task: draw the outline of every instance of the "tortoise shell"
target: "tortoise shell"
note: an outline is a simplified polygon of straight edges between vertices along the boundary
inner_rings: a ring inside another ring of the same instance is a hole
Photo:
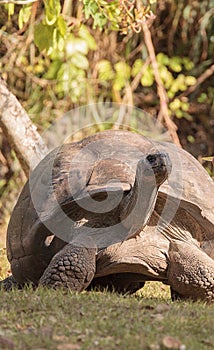
[[[129,193],[134,183],[137,164],[142,155],[153,153],[159,151],[167,152],[172,162],[172,172],[168,180],[159,187],[156,209],[159,214],[165,210],[165,221],[170,220],[176,213],[178,208],[187,214],[187,221],[190,216],[202,228],[200,237],[195,237],[210,256],[214,256],[213,250],[214,238],[214,199],[209,189],[214,187],[213,183],[206,172],[197,161],[188,153],[172,144],[150,140],[139,134],[126,131],[110,131],[98,133],[86,138],[79,142],[68,144],[54,150],[43,159],[33,172],[21,193],[13,212],[9,223],[7,237],[7,252],[13,273],[20,283],[27,281],[37,282],[53,256],[66,244],[66,232],[70,233],[71,227],[76,229],[86,227],[88,219],[92,227],[103,226],[110,227],[118,221],[118,210],[111,210],[112,202],[108,201],[110,209],[106,207],[106,193],[112,194],[112,201],[120,194]],[[100,207],[100,212],[95,216],[96,209]],[[87,209],[89,205],[92,210],[89,214]],[[68,226],[66,219],[69,215],[70,220]],[[57,231],[57,236],[52,234]]]

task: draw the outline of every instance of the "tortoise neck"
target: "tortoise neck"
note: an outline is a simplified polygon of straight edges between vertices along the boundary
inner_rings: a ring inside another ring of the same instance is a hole
[[[154,178],[152,182],[142,171],[138,173],[138,168],[137,171],[135,181],[133,186],[128,195],[124,197],[122,202],[121,209],[121,220],[126,228],[131,229],[130,234],[139,232],[147,223],[153,211],[155,204],[157,196],[158,187]]]

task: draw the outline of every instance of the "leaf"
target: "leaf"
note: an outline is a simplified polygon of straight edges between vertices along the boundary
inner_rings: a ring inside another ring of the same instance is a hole
[[[88,46],[86,41],[80,38],[75,38],[73,42],[75,50],[75,51],[85,55],[88,53]]]
[[[80,53],[84,55],[85,55],[88,53],[88,49],[87,42],[84,40],[80,38],[76,38],[71,34],[70,34],[66,41],[66,44],[65,44],[67,56],[70,57],[79,52]]]
[[[185,83],[189,86],[194,85],[197,81],[195,77],[193,76],[186,76]]]
[[[4,179],[0,179],[0,189],[6,185],[7,183],[8,182]]]
[[[115,74],[112,68],[111,63],[110,61],[106,60],[100,60],[102,61],[98,62],[97,67],[99,74],[99,79],[101,80],[105,80],[107,81],[113,79]]]
[[[19,13],[18,20],[18,25],[21,30],[26,22],[27,23],[30,17],[32,10],[32,4],[27,4],[29,5],[24,5],[21,9]]]
[[[62,37],[64,37],[67,31],[67,26],[65,21],[63,17],[61,16],[63,15],[60,15],[57,20],[57,26]]]
[[[45,49],[47,50],[51,47],[53,46],[53,41],[54,27],[52,26],[50,26],[40,23],[39,24],[35,26],[34,34],[34,38],[35,44],[38,48],[41,51]]]
[[[78,350],[82,347],[78,344],[66,343],[61,343],[63,344],[59,344],[57,347],[57,350]]]
[[[180,72],[182,70],[181,59],[178,57],[175,56],[173,57],[169,60],[169,67],[175,72]]]
[[[182,344],[180,340],[171,336],[165,336],[162,340],[162,344],[164,348],[165,349],[182,350],[180,349],[185,350],[186,348],[187,347],[183,344]]]
[[[131,73],[132,77],[135,77],[141,70],[143,66],[143,60],[141,59],[136,59],[132,67],[132,69]]]
[[[142,86],[148,87],[153,85],[154,81],[154,76],[151,70],[147,69],[144,73],[141,79],[141,82]]]
[[[88,69],[89,65],[88,59],[83,55],[79,53],[77,53],[71,57],[71,63],[77,67],[82,69],[84,70]]]
[[[158,53],[156,57],[157,57],[157,61],[160,65],[164,65],[165,66],[169,64],[169,57],[163,53],[161,52],[159,53]]]
[[[208,157],[202,157],[202,159],[206,161],[211,162],[214,164],[214,156],[210,156]]]
[[[182,60],[182,62],[186,70],[192,70],[190,69],[194,68],[194,64],[188,57],[184,57]]]
[[[66,62],[61,65],[59,70],[57,74],[57,83],[55,87],[55,91],[59,94],[63,95],[66,93],[71,93],[71,98],[73,102],[74,102],[82,96],[84,92],[85,84],[85,74],[84,70],[76,68],[71,62]]]
[[[131,73],[131,69],[129,65],[122,61],[117,62],[114,66],[115,70],[116,70],[117,74],[118,77],[122,77],[127,80],[130,78]]]
[[[60,14],[61,8],[60,0],[46,0],[44,1],[45,5],[45,17],[46,23],[50,26],[54,24],[57,20]]]
[[[94,17],[94,21],[93,26],[94,30],[97,26],[98,27],[101,29],[105,26],[107,22],[107,18],[100,13],[96,13]]]
[[[163,312],[169,311],[171,308],[172,307],[168,304],[158,304],[156,307],[156,311],[160,313]]]
[[[181,102],[181,109],[186,112],[189,110],[189,103],[187,102]]]
[[[181,107],[181,103],[180,99],[176,98],[169,104],[169,106],[172,111],[176,111],[177,110]]]
[[[79,29],[79,33],[78,33],[80,38],[84,39],[87,43],[89,49],[94,50],[98,49],[97,48],[97,45],[95,40],[93,36],[90,33],[86,26],[82,24]]]
[[[5,4],[5,8],[7,9],[8,13],[8,14],[9,20],[10,18],[14,13],[15,5],[12,3],[8,3],[10,4]]]
[[[52,62],[51,63],[47,72],[45,73],[44,78],[46,79],[53,80],[51,79],[56,79],[57,77],[57,73],[62,63],[60,60],[56,60]]]
[[[154,317],[155,321],[160,322],[162,322],[164,319],[164,315],[163,315],[160,313],[156,313],[151,315],[153,319]]]
[[[84,6],[84,10],[86,19],[87,19],[91,16],[93,17],[95,14],[99,9],[99,8],[95,1],[91,2],[93,1],[87,0],[83,0]]]

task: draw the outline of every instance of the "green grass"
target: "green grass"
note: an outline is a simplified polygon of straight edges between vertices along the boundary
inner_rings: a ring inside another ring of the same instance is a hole
[[[214,304],[208,305],[204,303],[180,302],[172,303],[170,299],[169,287],[159,283],[149,282],[142,290],[132,296],[124,296],[107,292],[84,292],[80,294],[62,290],[52,290],[40,288],[34,290],[29,287],[22,291],[14,290],[10,292],[0,291],[0,349],[31,350],[45,350],[138,350],[142,349],[159,350],[167,349],[194,350],[208,350],[214,348]],[[5,256],[5,251],[2,249],[0,258],[1,276],[8,274],[8,266]]]
[[[86,292],[79,294],[61,290],[51,290],[40,288],[36,289],[26,288],[22,291],[0,292],[0,349],[26,349],[75,350],[79,349],[88,350],[108,350],[113,349],[117,350],[160,349],[197,349],[201,350],[213,349],[214,339],[214,305],[207,305],[203,303],[180,302],[171,303],[167,289],[161,290],[158,283],[149,283],[143,291],[133,296],[122,296],[114,293]]]

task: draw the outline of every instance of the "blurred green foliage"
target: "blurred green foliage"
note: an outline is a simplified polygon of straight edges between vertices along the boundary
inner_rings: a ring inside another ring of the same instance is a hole
[[[191,116],[187,113],[189,106],[188,99],[186,98],[181,99],[176,97],[180,92],[186,91],[189,86],[196,84],[196,78],[192,75],[188,75],[188,72],[194,68],[194,63],[187,57],[182,57],[174,56],[171,58],[163,53],[158,53],[156,57],[158,63],[159,73],[167,93],[168,97],[171,101],[169,104],[170,114],[175,114],[177,118],[185,117],[191,121]],[[137,58],[134,62],[132,66],[123,61],[120,61],[113,65],[111,61],[105,60],[100,61],[97,67],[98,71],[98,77],[101,84],[112,86],[113,90],[121,91],[125,87],[128,82],[131,84],[131,79],[139,75],[141,85],[144,87],[154,87],[155,83],[155,79],[152,66],[151,64],[146,65],[144,70],[145,61],[141,58]]]
[[[112,30],[119,30],[119,23],[118,18],[120,15],[120,4],[119,0],[113,1],[98,0],[98,1],[83,0],[85,18],[88,19],[91,17],[93,18],[93,26],[94,30],[97,27],[101,29],[103,29],[107,24],[109,21],[109,28]]]
[[[40,60],[39,65],[34,66],[44,79],[51,80],[56,80],[53,88],[58,97],[61,98],[65,96],[65,94],[71,94],[71,101],[75,103],[81,101],[81,96],[85,96],[86,92],[87,82],[86,73],[89,67],[89,62],[87,57],[89,50],[96,50],[96,43],[93,37],[89,32],[86,26],[82,24],[78,29],[75,34],[66,31],[63,36],[54,34],[54,30],[49,32],[49,35],[53,37],[46,45],[46,47],[43,47],[44,33],[43,29],[38,26],[44,26],[40,23],[35,29],[35,42],[41,52],[43,49],[47,50],[47,56]]]
[[[45,0],[44,5],[37,3],[30,3],[22,6],[6,5],[8,20],[1,23],[1,34],[4,38],[3,45],[12,44],[12,48],[3,53],[0,69],[4,77],[15,92],[18,98],[24,101],[24,106],[32,116],[34,121],[40,125],[46,124],[48,113],[51,121],[55,118],[59,106],[64,106],[62,113],[75,105],[83,104],[101,99],[127,102],[134,101],[138,91],[142,90],[147,95],[153,93],[153,101],[152,106],[158,106],[158,97],[156,91],[156,83],[151,63],[148,56],[147,49],[143,42],[143,34],[139,32],[138,24],[156,14],[156,18],[151,26],[160,76],[168,96],[170,115],[191,120],[190,112],[188,113],[190,96],[184,96],[188,88],[196,83],[198,77],[213,61],[212,48],[214,51],[213,28],[213,14],[212,1],[204,1],[200,3],[185,1],[165,1],[161,3],[153,1],[116,1],[99,0],[93,1],[83,0],[79,2],[54,0]],[[197,93],[197,103],[207,103],[213,108],[213,93],[209,90],[211,86],[206,86],[204,91]],[[15,30],[23,37],[12,38]],[[13,60],[8,62],[8,55],[13,53]],[[197,42],[198,48],[192,54]],[[116,33],[119,32],[128,34],[126,36]],[[144,107],[144,100],[139,107]],[[18,25],[19,31],[14,28]]]
[[[122,0],[99,0],[91,1],[87,0],[83,0],[85,17],[86,19],[93,18],[93,28],[106,29],[121,31],[123,34],[127,34],[131,29],[137,32],[141,32],[141,22],[147,18],[145,17],[152,14],[151,7],[157,0],[148,0],[144,1]]]
[[[213,0],[194,1],[186,0],[141,1],[115,0],[76,1],[68,0],[46,0],[22,5],[1,5],[0,32],[0,73],[7,82],[9,89],[15,94],[40,130],[46,129],[53,120],[72,108],[89,103],[110,101],[138,106],[156,116],[159,110],[159,100],[156,81],[141,29],[142,21],[146,19],[151,32],[160,76],[167,94],[170,114],[177,124],[186,122],[189,129],[193,129],[195,133],[188,131],[186,138],[187,146],[196,145],[197,137],[197,120],[202,123],[205,130],[211,131],[214,109],[214,80],[212,74],[197,86],[198,81],[213,64],[214,41]],[[15,171],[11,168],[12,160],[10,148],[3,145],[3,156],[6,161],[4,174],[0,175],[0,191],[4,202],[7,197],[7,184],[13,179]],[[198,149],[196,155],[205,155],[214,154],[209,142],[206,147]],[[0,130],[0,145],[4,137]],[[203,136],[204,143],[208,142],[207,136]],[[135,125],[135,120],[130,120],[131,126]],[[200,129],[199,138],[203,134]],[[20,182],[15,180],[19,187]],[[190,94],[189,88],[193,88]]]

